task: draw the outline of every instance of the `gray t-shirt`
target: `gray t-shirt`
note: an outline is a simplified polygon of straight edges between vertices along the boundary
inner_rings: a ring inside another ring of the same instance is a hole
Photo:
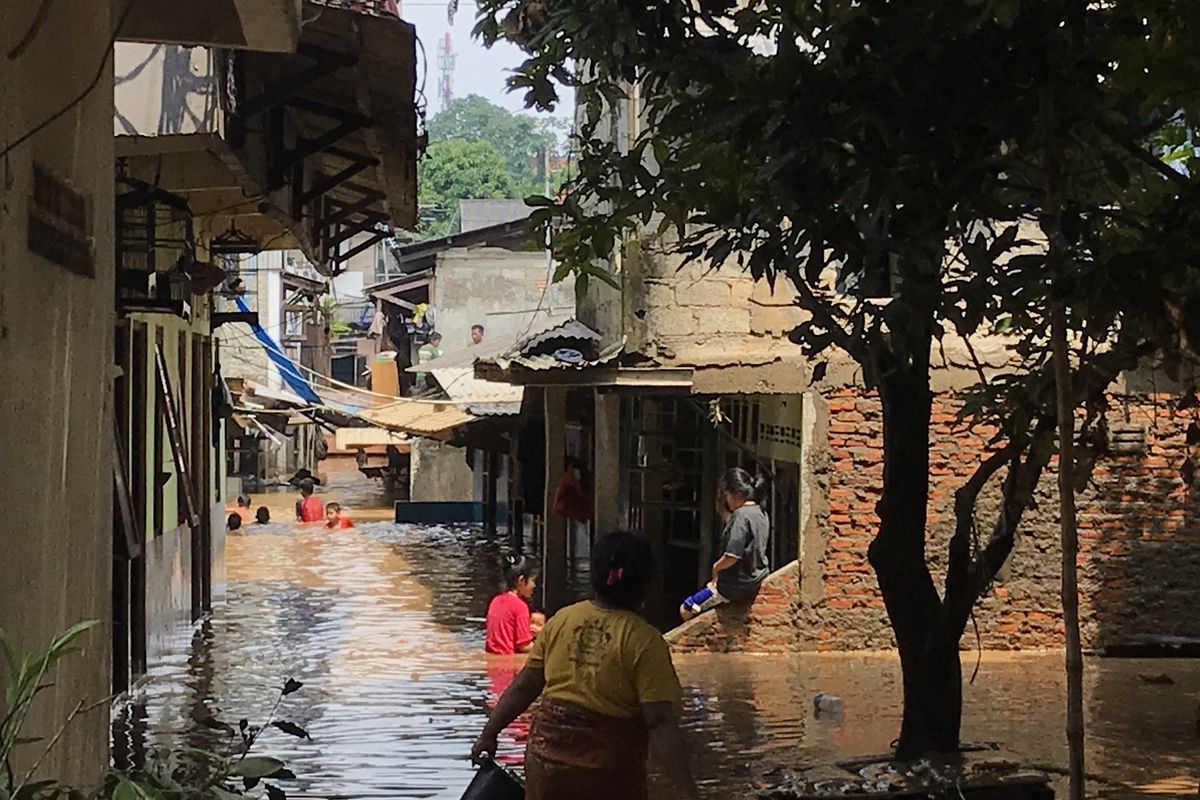
[[[724,544],[721,552],[739,558],[738,564],[719,574],[717,587],[719,594],[728,599],[739,599],[753,594],[769,571],[767,548],[769,536],[769,520],[764,510],[757,504],[747,504],[735,510],[726,525],[723,536]]]

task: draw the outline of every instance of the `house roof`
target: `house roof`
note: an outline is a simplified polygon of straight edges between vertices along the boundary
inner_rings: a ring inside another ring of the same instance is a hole
[[[492,416],[513,415],[520,413],[525,387],[475,378],[474,365],[448,368],[434,368],[429,365],[437,362],[430,362],[424,366],[446,393],[452,401],[475,416]]]
[[[434,239],[402,245],[390,248],[391,255],[402,273],[409,274],[433,268],[440,253],[450,249],[483,246],[498,246],[510,249],[519,249],[528,242],[542,247],[529,232],[527,216],[481,228]]]

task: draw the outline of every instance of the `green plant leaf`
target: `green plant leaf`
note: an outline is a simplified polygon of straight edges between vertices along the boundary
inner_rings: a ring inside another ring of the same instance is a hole
[[[144,796],[139,787],[132,781],[126,778],[122,778],[114,790],[112,796],[112,800],[141,800]]]
[[[284,763],[277,758],[262,756],[250,756],[243,759],[233,766],[230,772],[233,776],[248,778],[260,778],[271,777],[284,767]]]
[[[311,737],[306,730],[294,723],[281,720],[270,723],[275,727],[283,732],[298,738],[311,739]]]

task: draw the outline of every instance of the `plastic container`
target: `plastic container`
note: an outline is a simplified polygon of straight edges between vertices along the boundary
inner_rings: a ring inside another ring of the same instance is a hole
[[[460,800],[523,800],[525,795],[523,783],[518,777],[489,758],[482,762],[471,782]]]
[[[817,694],[814,698],[813,703],[816,716],[827,715],[835,716],[843,713],[844,708],[842,699],[838,696],[822,692]]]

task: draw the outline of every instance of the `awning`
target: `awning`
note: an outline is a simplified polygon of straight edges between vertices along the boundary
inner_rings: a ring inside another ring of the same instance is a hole
[[[437,364],[436,360],[426,365],[428,373],[432,375],[451,401],[476,416],[495,416],[520,414],[525,387],[477,379],[473,367],[438,368],[430,365]]]
[[[372,409],[362,411],[359,416],[371,423],[391,430],[405,432],[432,438],[446,437],[455,429],[470,423],[477,418],[452,403],[430,402],[414,400],[398,400],[398,401]]]
[[[335,437],[336,448],[340,450],[349,450],[359,447],[392,446],[397,448],[401,453],[410,452],[410,441],[406,434],[372,426],[360,428],[338,428]]]

